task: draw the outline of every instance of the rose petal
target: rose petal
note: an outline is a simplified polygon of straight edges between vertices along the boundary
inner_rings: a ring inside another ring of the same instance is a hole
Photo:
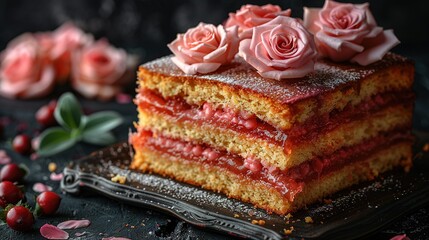
[[[36,136],[38,137],[34,137],[31,141],[31,145],[33,149],[33,150],[37,151],[39,149],[40,143],[40,136]]]
[[[7,164],[11,162],[11,158],[10,158],[5,150],[0,150],[0,164]]]
[[[400,42],[396,37],[393,32],[393,30],[386,30],[376,38],[370,40],[364,44],[368,46],[365,51],[357,55],[351,59],[352,62],[356,62],[361,65],[365,66],[375,62],[381,60],[388,51],[392,48],[400,43]]]
[[[130,240],[132,239],[121,237],[109,237],[105,238],[102,238],[102,240]]]
[[[47,191],[52,191],[52,187],[46,185],[42,183],[35,183],[33,186],[33,191],[35,192],[39,192],[39,193]]]
[[[181,70],[187,74],[193,74],[200,73],[204,74],[207,73],[212,72],[218,69],[221,65],[220,63],[201,63],[187,64],[182,62],[175,57],[172,57],[171,59]]]
[[[118,93],[116,96],[116,102],[122,104],[126,104],[131,102],[132,101],[132,97],[128,94],[122,93]]]
[[[48,224],[44,224],[40,229],[40,232],[42,236],[48,239],[67,239],[69,238],[69,234],[66,232],[53,225]]]
[[[70,220],[59,223],[57,226],[60,229],[75,229],[80,228],[87,227],[92,223],[88,220],[84,219],[85,220]]]
[[[304,25],[309,31],[310,32],[314,34],[315,33],[320,30],[320,27],[318,25],[314,24],[315,22],[318,18],[320,10],[320,8],[310,8],[304,7],[304,18],[303,16],[304,21]]]
[[[34,161],[38,159],[39,157],[39,155],[35,152],[33,153],[31,153],[30,158],[33,162]]]
[[[50,180],[55,181],[61,181],[63,177],[63,173],[55,174],[57,173],[52,172],[50,175]]]
[[[79,237],[87,234],[89,232],[84,231],[86,232],[77,232],[76,231],[75,236]]]
[[[397,235],[391,238],[390,240],[411,240],[405,235],[407,234],[400,234],[402,235]]]

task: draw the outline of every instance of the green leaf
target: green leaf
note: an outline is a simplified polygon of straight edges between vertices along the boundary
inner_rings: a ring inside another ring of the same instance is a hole
[[[80,124],[81,124],[82,112],[80,104],[72,93],[65,93],[59,98],[57,106],[54,113],[55,118],[60,125],[68,129],[75,129],[79,128]]]
[[[96,135],[107,132],[111,130],[120,125],[123,121],[122,117],[117,113],[112,111],[104,111],[102,112],[98,112],[86,117],[85,124],[83,131],[84,136],[95,135]]]
[[[38,150],[38,154],[42,156],[47,156],[55,154],[65,150],[73,146],[78,140],[81,136],[75,131],[71,132],[63,129],[59,127],[53,127],[55,128],[50,128],[46,130],[41,134],[40,139],[40,145]]]
[[[110,132],[105,132],[103,133],[99,133],[95,135],[86,135],[83,137],[83,141],[87,143],[98,145],[108,145],[114,143],[116,140],[112,133]]]

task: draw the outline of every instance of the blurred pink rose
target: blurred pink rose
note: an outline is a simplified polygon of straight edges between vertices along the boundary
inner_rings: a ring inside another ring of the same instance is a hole
[[[100,40],[93,44],[85,47],[74,55],[72,61],[72,85],[79,93],[88,98],[97,98],[100,100],[109,100],[121,91],[126,79],[129,80],[129,78],[124,78],[127,69],[128,59],[127,54],[124,50],[115,48],[106,41],[104,40]]]
[[[248,38],[252,38],[252,28],[261,25],[270,21],[278,16],[285,16],[289,17],[291,14],[291,9],[283,10],[278,6],[269,4],[260,6],[248,4],[243,6],[235,13],[230,13],[225,25],[226,28],[233,26],[238,26],[240,35],[240,39]]]
[[[9,98],[19,98],[23,99],[34,98],[45,96],[51,92],[55,83],[55,72],[53,67],[50,63],[48,57],[42,49],[42,47],[34,36],[30,34],[23,34],[10,42],[7,47],[1,55],[0,62],[1,62],[0,71],[0,94]]]
[[[56,80],[63,81],[69,77],[71,69],[71,63],[72,53],[73,53],[93,43],[94,41],[92,36],[84,33],[81,29],[77,28],[74,24],[70,23],[65,23],[53,32],[51,36],[53,44],[50,49],[50,55],[54,65],[56,72]],[[49,44],[47,39],[45,40],[46,44]]]
[[[251,39],[245,39],[240,42],[239,55],[243,57],[249,64],[256,68],[261,76],[278,80],[288,78],[297,78],[302,77],[314,70],[314,64],[316,55],[315,46],[311,35],[297,19],[280,16],[265,24],[253,28],[253,34]]]
[[[378,27],[374,18],[370,11],[368,3],[362,4],[345,4],[327,0],[323,8],[304,8],[304,24],[315,36],[315,41],[318,51],[321,55],[329,58],[335,61],[351,61],[365,66],[382,59],[385,54],[392,48],[397,45],[399,41],[394,34],[392,30],[383,31],[382,27]]]
[[[178,34],[176,39],[168,45],[171,51],[174,53],[175,57],[172,57],[172,61],[187,74],[206,73],[212,72],[218,69],[223,64],[230,62],[234,57],[238,51],[239,40],[238,36],[237,27],[233,27],[226,30],[221,24],[217,27],[211,24],[200,23],[197,27],[189,29],[185,34]]]

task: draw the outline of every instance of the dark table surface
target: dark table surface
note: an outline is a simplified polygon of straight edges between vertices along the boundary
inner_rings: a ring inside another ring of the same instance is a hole
[[[11,230],[5,225],[0,226],[0,239],[43,239],[39,232],[39,228],[46,223],[55,225],[63,221],[71,219],[87,219],[91,221],[91,225],[86,228],[68,231],[72,239],[100,239],[104,237],[126,237],[132,239],[224,239],[228,236],[198,228],[175,218],[152,209],[133,207],[89,192],[76,196],[62,193],[58,182],[49,180],[48,163],[55,162],[58,166],[57,172],[62,170],[69,162],[80,158],[100,148],[100,147],[85,144],[79,144],[67,151],[54,156],[32,160],[27,156],[20,155],[11,150],[11,139],[20,132],[25,132],[32,136],[40,132],[41,128],[35,121],[34,114],[39,107],[55,98],[68,88],[58,88],[49,98],[33,101],[22,101],[0,98],[0,119],[11,123],[5,127],[5,132],[0,138],[0,149],[6,150],[14,162],[26,164],[30,170],[30,174],[25,178],[26,195],[30,205],[34,205],[34,198],[35,194],[32,189],[34,183],[41,182],[51,186],[55,192],[60,193],[62,202],[58,212],[55,216],[38,218],[32,232],[22,233]],[[389,239],[396,235],[405,233],[412,239],[429,239],[429,205],[403,216],[387,227],[367,238],[374,239]],[[411,56],[415,60],[417,68],[415,90],[417,94],[416,110],[414,122],[414,128],[429,132],[428,103],[429,99],[428,58],[419,55]],[[103,110],[114,110],[120,113],[124,118],[124,123],[114,131],[119,141],[127,139],[128,129],[132,128],[132,122],[136,120],[136,107],[131,103],[121,104],[114,101],[103,103],[89,100],[79,99],[87,112]],[[83,237],[77,237],[74,233],[84,233]]]

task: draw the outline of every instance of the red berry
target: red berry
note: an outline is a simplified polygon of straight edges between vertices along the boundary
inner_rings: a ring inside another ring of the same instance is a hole
[[[50,191],[46,191],[42,193],[36,198],[36,200],[38,207],[35,208],[40,208],[41,214],[46,215],[52,215],[56,212],[59,207],[61,200],[61,198],[54,192]]]
[[[6,217],[6,221],[9,227],[17,231],[27,231],[31,229],[34,224],[34,217],[30,210],[27,208],[23,206],[14,206],[14,207],[10,209],[7,213]]]
[[[12,182],[8,181],[4,181],[0,183],[0,207],[5,208],[9,204],[15,204],[24,199],[24,195],[22,191],[15,185]]]
[[[21,154],[26,154],[30,153],[31,149],[31,143],[30,139],[27,135],[23,134],[19,134],[21,135],[18,135],[13,139],[12,146],[15,151]]]
[[[35,117],[36,117],[37,122],[41,125],[46,127],[49,126],[55,125],[56,121],[54,116],[54,112],[56,104],[56,103],[57,102],[53,103],[52,102],[47,105],[42,106],[36,113]]]
[[[4,166],[3,167],[0,172],[0,181],[20,182],[21,182],[25,174],[25,173],[17,164],[11,163]]]
[[[51,100],[48,104],[49,108],[51,108],[52,110],[56,110],[55,109],[57,105],[57,101],[55,100]]]

